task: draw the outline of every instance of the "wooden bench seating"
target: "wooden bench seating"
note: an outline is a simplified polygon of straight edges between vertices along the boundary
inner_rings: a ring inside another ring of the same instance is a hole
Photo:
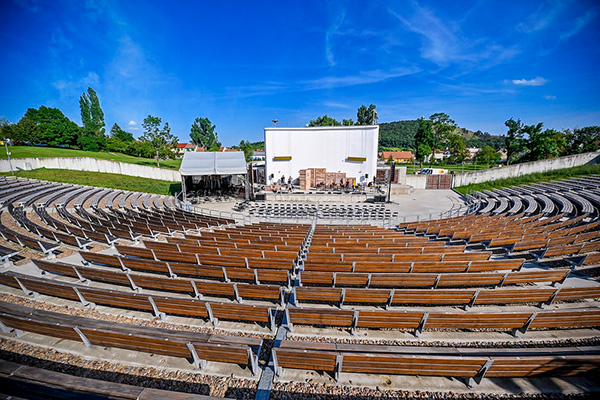
[[[170,236],[166,238],[169,244],[177,244],[190,246],[211,247],[225,248],[246,249],[280,251],[297,251],[302,244],[302,241],[295,241],[292,243],[284,242],[281,244],[271,244],[254,241],[247,239],[243,241],[226,240],[192,239],[178,238]]]
[[[211,247],[164,243],[165,242],[149,241],[145,241],[144,244],[146,248],[161,251],[180,252],[189,254],[193,254],[217,256],[240,257],[272,259],[281,259],[293,261],[297,258],[299,249],[297,247],[294,251],[272,250],[242,249],[229,248]]]
[[[174,315],[207,319],[216,325],[219,320],[227,320],[247,322],[251,323],[256,322],[273,327],[272,310],[266,306],[262,306],[233,303],[218,303],[189,298],[184,298],[161,296],[96,288],[52,280],[32,277],[16,273],[8,272],[0,275],[0,284],[22,289],[26,294],[37,293],[82,302],[83,305],[92,308],[96,305],[101,305],[119,308],[146,311],[154,314],[154,316],[163,318],[169,315]]]
[[[400,288],[401,287],[473,287],[524,284],[538,282],[562,282],[569,275],[569,270],[547,270],[545,271],[528,271],[501,273],[443,273],[439,274],[425,273],[361,273],[311,272],[305,271],[300,273],[300,280],[303,285],[319,285],[345,287],[351,286]]]
[[[264,284],[256,285],[241,283],[211,282],[177,278],[170,278],[136,274],[132,274],[122,271],[101,270],[87,267],[82,267],[61,263],[53,263],[41,260],[32,260],[37,267],[44,271],[52,272],[80,279],[102,282],[122,286],[126,286],[139,291],[145,288],[154,290],[187,294],[197,297],[205,295],[212,296],[234,298],[240,302],[245,297],[276,302],[281,302],[283,298],[282,289],[277,285],[268,285]]]
[[[506,349],[478,349],[470,353],[469,349],[445,348],[428,349],[426,354],[404,353],[401,349],[406,346],[385,346],[385,350],[367,345],[336,345],[332,348],[326,344],[315,344],[308,342],[302,342],[291,345],[289,341],[283,341],[280,347],[273,349],[273,359],[276,375],[281,377],[285,368],[304,369],[331,372],[338,381],[342,372],[357,373],[432,376],[440,376],[465,378],[467,386],[472,387],[474,383],[480,383],[484,377],[524,377],[544,375],[570,376],[589,373],[596,373],[600,367],[600,356],[595,352],[588,354],[577,348],[571,348],[556,352],[550,348],[540,350],[541,356],[525,351]],[[416,350],[410,346],[407,350],[411,351]]]
[[[429,312],[415,311],[401,311],[379,310],[374,311],[360,310],[348,310],[295,307],[289,307],[286,316],[288,328],[292,330],[294,325],[342,327],[350,329],[354,335],[356,328],[367,329],[391,329],[411,331],[418,337],[425,329],[440,329],[453,331],[460,330],[473,330],[510,331],[516,336],[526,333],[528,329],[536,329],[540,330],[555,329],[586,328],[600,326],[600,309],[596,308],[525,312],[449,312],[433,311]]]
[[[414,262],[340,262],[315,262],[308,260],[304,261],[303,267],[304,271],[339,272],[372,273],[437,273],[468,272],[477,272],[507,270],[520,270],[525,259],[519,258],[514,259],[503,259],[475,261],[454,261],[422,262],[418,261]]]
[[[469,307],[480,305],[496,305],[530,303],[537,303],[541,305],[548,305],[555,301],[575,301],[600,297],[600,287],[576,288],[528,287],[523,288],[471,289],[390,289],[319,287],[300,286],[293,288],[293,298],[294,304],[301,302],[328,303],[338,304],[342,306],[346,303],[375,304],[386,307],[401,305],[423,306],[432,305],[449,305]]]
[[[171,262],[171,261],[203,265],[243,267],[274,269],[290,270],[293,265],[291,260],[282,260],[275,258],[258,258],[218,255],[210,255],[190,253],[182,253],[174,251],[155,250],[138,247],[126,246],[118,245],[116,248],[119,253],[124,255]]]
[[[253,374],[258,373],[258,352],[262,343],[262,339],[247,338],[235,338],[235,343],[228,343],[224,341],[217,343],[212,343],[212,335],[200,333],[130,325],[85,318],[24,307],[10,303],[0,302],[0,321],[7,327],[12,329],[65,339],[84,342],[87,347],[97,345],[183,358],[192,358],[195,365],[201,368],[205,366],[206,361],[229,362],[238,363],[244,366],[249,366]],[[246,344],[239,344],[240,340],[244,340]],[[243,360],[240,354],[246,354]]]
[[[71,375],[64,373],[22,365],[6,361],[0,359],[0,393],[15,398],[56,398],[72,400],[86,398],[90,399],[103,398],[109,398],[117,400],[155,400],[159,399],[172,400],[218,400],[216,397],[137,386],[91,378]]]
[[[231,267],[223,267],[202,265],[186,263],[157,261],[145,259],[115,256],[89,252],[80,252],[80,254],[85,261],[118,268],[126,268],[138,271],[148,271],[171,277],[182,276],[206,279],[214,279],[224,281],[234,280],[235,281],[252,281],[255,283],[265,282],[278,283],[289,285],[290,278],[289,271],[274,269],[258,269]]]

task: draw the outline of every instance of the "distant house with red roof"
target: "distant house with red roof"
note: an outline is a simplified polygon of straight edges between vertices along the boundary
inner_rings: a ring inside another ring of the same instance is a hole
[[[196,145],[195,145],[188,143],[178,143],[175,152],[177,156],[182,156],[186,152],[192,152],[196,150]]]
[[[387,161],[391,158],[397,163],[412,163],[414,158],[413,152],[409,151],[383,151],[381,154],[381,161]]]

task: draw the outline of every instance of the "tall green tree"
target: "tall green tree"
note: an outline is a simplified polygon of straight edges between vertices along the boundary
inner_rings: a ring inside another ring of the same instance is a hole
[[[344,126],[351,126],[355,125],[354,121],[350,118],[351,119],[343,119],[342,124]]]
[[[458,164],[463,162],[470,154],[468,150],[466,149],[466,145],[464,137],[460,135],[455,133],[451,133],[448,137],[448,146],[450,154],[450,163]]]
[[[320,126],[339,126],[343,125],[340,122],[333,118],[328,116],[329,115],[323,115],[325,116],[320,116],[313,120],[309,121],[309,126],[313,127]]]
[[[505,145],[507,156],[507,165],[509,165],[519,157],[526,151],[526,146],[527,144],[524,138],[523,125],[519,118],[515,121],[512,117],[508,120],[504,122],[508,129],[505,139]]]
[[[157,161],[157,166],[160,167],[160,159],[164,159],[172,157],[173,153],[173,149],[177,146],[178,140],[176,136],[172,135],[168,122],[166,122],[162,128],[160,126],[162,122],[160,118],[149,115],[144,120],[142,124],[144,130],[144,134],[140,140],[147,146],[151,146],[154,150],[154,155]]]
[[[433,162],[434,158],[435,150],[440,149],[446,145],[450,134],[454,132],[457,127],[455,121],[450,118],[448,114],[442,113],[435,113],[430,116],[429,120],[431,123],[431,131],[432,137],[431,154],[432,156],[430,162]]]
[[[357,121],[356,125],[372,125],[377,124],[378,118],[376,109],[376,105],[370,104],[368,108],[364,105],[360,106],[357,111]]]
[[[587,126],[589,127],[577,128],[571,130],[566,130],[564,133],[566,144],[564,154],[578,154],[586,152],[590,152],[598,150],[599,148],[598,144],[600,140],[600,126]]]
[[[135,148],[135,140],[133,134],[124,130],[115,122],[110,131],[110,135],[107,139],[107,149],[110,151],[122,153],[132,155],[137,155]]]
[[[42,106],[38,109],[30,108],[25,113],[24,117],[32,122],[39,127],[39,134],[36,141],[31,138],[24,138],[25,141],[37,142],[54,146],[61,146],[75,147],[81,130],[79,126],[64,115],[60,109]],[[31,124],[27,121],[22,124],[30,128]]]
[[[102,150],[106,148],[105,123],[104,118],[104,113],[101,107],[98,96],[94,89],[88,87],[87,93],[85,92],[81,95],[79,101],[81,116],[83,127],[82,131],[78,139],[78,144],[83,150],[94,151]]]
[[[247,163],[248,162],[252,160],[252,156],[254,152],[254,148],[252,144],[248,141],[244,140],[241,140],[239,145],[238,148],[244,152],[245,159]]]
[[[213,125],[209,118],[196,118],[191,126],[190,135],[191,140],[194,145],[202,147],[210,151],[218,151],[221,146],[221,142],[218,141],[218,135],[216,131],[216,125]]]
[[[424,162],[428,156],[432,155],[433,139],[433,135],[431,126],[432,122],[423,118],[418,121],[419,123],[417,131],[415,135],[416,155],[416,160],[420,162]]]
[[[500,160],[501,156],[499,152],[489,145],[484,147],[476,154],[475,158],[475,162],[479,164],[491,165],[496,163]]]
[[[559,155],[565,146],[566,142],[562,133],[552,129],[547,129],[542,132],[543,123],[539,123],[536,125],[528,125],[523,127],[523,132],[529,136],[527,147],[529,150],[527,157],[528,161],[534,161],[556,157]]]

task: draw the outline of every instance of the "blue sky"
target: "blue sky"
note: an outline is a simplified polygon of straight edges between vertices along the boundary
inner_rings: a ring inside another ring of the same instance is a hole
[[[560,129],[600,124],[600,3],[596,1],[448,1],[428,2],[403,1],[197,1],[1,0],[2,23],[0,29],[0,115],[16,123],[29,107],[50,106],[59,108],[70,118],[81,125],[78,98],[89,85],[98,91],[108,130],[114,122],[138,136],[142,133],[141,124],[148,113],[169,122],[173,133],[188,142],[190,126],[195,117],[208,117],[216,126],[223,145],[236,145],[241,140],[263,140],[263,130],[276,117],[279,126],[302,126],[319,115],[356,119],[356,109],[362,104],[376,103],[380,122],[412,119],[446,111],[462,127],[498,134],[505,133],[504,121],[513,116],[528,124],[543,122],[546,127]]]

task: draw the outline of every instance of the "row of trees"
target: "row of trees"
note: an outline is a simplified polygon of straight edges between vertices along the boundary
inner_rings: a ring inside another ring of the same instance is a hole
[[[600,140],[600,127],[592,126],[570,130],[560,131],[552,129],[543,129],[543,123],[528,125],[524,124],[518,119],[511,118],[504,123],[509,130],[503,138],[507,156],[507,164],[533,161],[567,155],[599,150]],[[446,113],[437,113],[430,116],[429,119],[421,118],[415,135],[416,153],[416,160],[422,162],[429,158],[433,163],[435,150],[447,149],[450,154],[446,162],[453,164],[461,163],[469,157],[465,137],[459,133],[456,123]],[[500,161],[500,152],[488,145],[480,150],[476,157],[475,162],[487,164],[492,164]]]
[[[115,122],[107,136],[106,132],[104,114],[96,91],[90,87],[80,97],[79,102],[82,126],[78,125],[63,114],[60,109],[42,106],[37,109],[29,108],[19,122],[14,125],[5,119],[0,119],[0,137],[11,139],[14,143],[31,144],[36,144],[79,149],[89,151],[108,151],[121,153],[134,156],[156,159],[159,166],[160,160],[174,157],[178,141],[177,137],[172,134],[168,122],[162,123],[161,118],[149,115],[144,120],[142,124],[144,130],[143,134],[139,139],[135,139],[133,134],[124,130]],[[217,150],[221,147],[215,127],[208,118],[196,118],[191,127],[190,136],[193,144],[203,147],[209,150]]]
[[[314,127],[317,126],[342,126],[365,125],[373,125],[377,123],[378,118],[376,109],[376,105],[370,103],[369,107],[362,105],[358,108],[357,113],[357,120],[355,123],[352,118],[348,119],[344,119],[340,122],[334,118],[330,117],[327,115],[321,116],[309,122],[308,126]]]
[[[524,125],[520,119],[515,120],[511,118],[504,123],[508,129],[505,139],[505,146],[507,154],[507,164],[531,161],[587,152],[595,151],[599,149],[600,137],[600,126],[590,126],[582,128],[568,129],[562,132],[552,129],[543,129],[543,123],[528,125]]]

